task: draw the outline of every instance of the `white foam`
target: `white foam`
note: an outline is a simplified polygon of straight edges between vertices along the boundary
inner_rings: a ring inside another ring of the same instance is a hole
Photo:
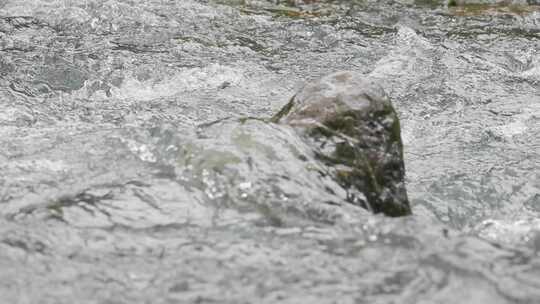
[[[217,64],[213,64],[202,68],[188,68],[181,70],[173,76],[157,82],[150,81],[140,81],[131,75],[127,77],[119,88],[112,88],[111,91],[114,97],[122,99],[151,100],[175,95],[184,92],[213,89],[218,87],[225,82],[233,84],[241,81],[243,77],[243,70],[236,68],[224,66]]]
[[[405,26],[399,26],[396,36],[396,46],[384,57],[377,62],[374,70],[370,73],[370,77],[381,79],[381,83],[388,92],[397,88],[405,89],[413,83],[417,82],[419,78],[423,78],[428,76],[430,72],[430,62],[425,60],[430,57],[425,53],[433,49],[433,46],[424,38],[416,34],[414,30]]]
[[[507,220],[500,220],[490,219],[482,222],[478,225],[475,228],[479,236],[488,240],[508,244],[514,244],[528,241],[530,234],[536,231],[540,231],[540,219],[529,219]]]

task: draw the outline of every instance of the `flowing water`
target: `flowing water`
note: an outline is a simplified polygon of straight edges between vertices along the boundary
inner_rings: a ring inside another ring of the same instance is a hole
[[[448,7],[436,1],[403,1],[78,0],[0,0],[0,303],[540,303],[540,8],[533,5]],[[390,96],[401,118],[408,191],[414,216],[391,219],[335,199],[336,183],[316,173],[320,166],[292,130],[258,120],[239,123],[236,117],[272,117],[304,83],[338,70],[355,70],[376,79]]]

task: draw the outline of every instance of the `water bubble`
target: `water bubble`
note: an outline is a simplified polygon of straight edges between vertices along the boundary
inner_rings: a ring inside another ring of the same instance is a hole
[[[377,241],[378,240],[378,236],[375,234],[370,234],[368,237],[368,241],[373,242]]]
[[[252,187],[252,183],[250,182],[243,182],[239,184],[238,187],[243,190],[246,190]]]

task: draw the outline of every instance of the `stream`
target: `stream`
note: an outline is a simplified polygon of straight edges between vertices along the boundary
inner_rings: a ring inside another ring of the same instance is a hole
[[[0,303],[80,304],[165,303],[412,303],[540,303],[540,4],[530,0],[510,5],[500,4],[448,5],[442,1],[415,0],[289,0],[0,0]],[[319,164],[297,158],[308,149],[285,129],[257,120],[241,127],[230,122],[245,117],[271,118],[307,83],[340,70],[353,70],[375,80],[389,95],[401,121],[407,191],[413,215],[393,219],[338,200],[330,205],[332,182],[312,173]],[[240,149],[250,149],[249,155],[238,157]]]

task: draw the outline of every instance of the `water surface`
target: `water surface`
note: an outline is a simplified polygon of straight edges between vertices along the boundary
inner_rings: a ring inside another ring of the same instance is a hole
[[[29,1],[0,0],[0,303],[420,303],[540,303],[540,12],[537,6],[447,7],[434,1],[208,1],[53,0]],[[256,120],[247,126],[234,125],[225,117],[271,117],[305,83],[332,72],[345,69],[362,72],[378,80],[390,96],[401,118],[408,189],[414,216],[395,219],[374,215],[359,207],[336,200],[326,189],[340,188],[315,172],[325,169],[310,157],[308,147],[288,131]]]

